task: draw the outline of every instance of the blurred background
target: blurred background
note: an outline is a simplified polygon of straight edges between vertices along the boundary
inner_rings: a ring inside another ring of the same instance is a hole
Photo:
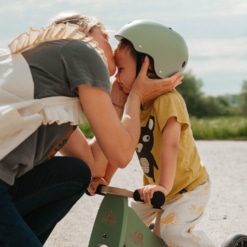
[[[90,16],[94,16],[101,20],[113,32],[110,42],[114,48],[117,42],[113,34],[124,25],[135,19],[148,19],[160,22],[172,28],[183,36],[188,44],[189,52],[189,62],[185,72],[184,83],[177,88],[184,96],[194,126],[198,123],[198,119],[214,118],[214,122],[202,122],[207,126],[219,126],[224,129],[224,121],[229,128],[229,123],[234,123],[234,132],[236,132],[236,124],[242,123],[240,133],[222,133],[216,139],[224,139],[224,135],[231,139],[247,139],[247,125],[246,121],[247,109],[247,0],[175,0],[171,1],[157,0],[135,0],[72,0],[68,1],[62,0],[45,0],[41,1],[27,0],[19,1],[15,0],[9,1],[0,0],[1,4],[0,13],[0,48],[6,48],[9,43],[23,32],[28,32],[30,27],[37,29],[48,25],[51,19],[60,12],[75,11]],[[201,136],[196,134],[196,138],[201,139],[206,138],[202,132]],[[221,118],[216,120],[216,116]]]

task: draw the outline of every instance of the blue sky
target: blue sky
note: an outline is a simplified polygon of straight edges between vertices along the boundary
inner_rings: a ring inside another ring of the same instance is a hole
[[[9,42],[23,32],[28,31],[30,27],[38,29],[49,24],[50,19],[60,12],[67,11],[76,11],[86,15],[98,17],[109,28],[116,31],[131,20],[138,19],[148,19],[160,22],[171,27],[182,35],[188,44],[190,56],[188,65],[186,71],[191,71],[199,79],[203,81],[202,91],[207,95],[219,95],[240,93],[242,82],[247,79],[247,0],[138,0],[51,0],[44,0],[40,1],[30,0],[15,1],[17,0],[6,1],[0,0],[1,5],[0,12],[0,48],[6,48]],[[113,47],[117,44],[113,36],[110,41]]]

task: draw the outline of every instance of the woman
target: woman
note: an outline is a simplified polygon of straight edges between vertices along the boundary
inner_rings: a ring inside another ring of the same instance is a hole
[[[43,246],[58,221],[62,219],[76,202],[84,193],[87,188],[91,178],[91,173],[88,166],[93,167],[98,161],[109,160],[111,164],[120,167],[125,166],[131,159],[139,138],[139,116],[141,103],[151,99],[171,89],[181,82],[182,77],[179,73],[167,79],[159,80],[152,80],[147,77],[148,61],[144,62],[141,71],[128,95],[124,94],[115,82],[110,97],[110,84],[109,77],[115,73],[115,64],[112,51],[108,41],[108,34],[103,24],[94,18],[83,16],[79,14],[67,14],[56,18],[48,27],[22,34],[9,45],[11,53],[3,51],[1,56],[0,101],[1,124],[0,137],[0,246]],[[89,143],[77,127],[83,119],[84,112],[97,139]],[[116,112],[124,105],[125,109],[121,123]],[[59,151],[65,156],[54,156]]]

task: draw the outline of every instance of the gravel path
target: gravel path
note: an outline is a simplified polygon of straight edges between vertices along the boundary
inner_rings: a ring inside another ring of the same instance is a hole
[[[245,199],[245,190],[247,190],[247,142],[243,141],[196,141],[202,159],[208,170],[213,185],[211,199],[203,219],[200,223],[199,228],[202,228],[215,242],[219,246],[228,235],[235,233],[242,233],[247,234],[247,196]],[[96,214],[103,196],[98,195],[91,197],[84,195],[72,209],[68,215],[57,225],[44,247],[87,247]],[[130,190],[134,190],[141,185],[141,171],[135,156],[128,167],[117,172],[113,179],[111,185],[126,188]]]

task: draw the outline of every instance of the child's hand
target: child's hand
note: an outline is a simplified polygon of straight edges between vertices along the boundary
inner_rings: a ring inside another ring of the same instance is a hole
[[[140,198],[143,200],[145,204],[150,205],[151,205],[151,200],[153,196],[154,192],[159,191],[163,193],[165,195],[167,195],[167,191],[166,188],[160,185],[152,184],[154,185],[147,185],[142,187],[138,189],[139,195],[140,193]]]
[[[87,189],[88,194],[92,196],[95,195],[97,189],[99,185],[108,185],[108,183],[104,180],[106,179],[100,178],[92,178],[92,179]]]

